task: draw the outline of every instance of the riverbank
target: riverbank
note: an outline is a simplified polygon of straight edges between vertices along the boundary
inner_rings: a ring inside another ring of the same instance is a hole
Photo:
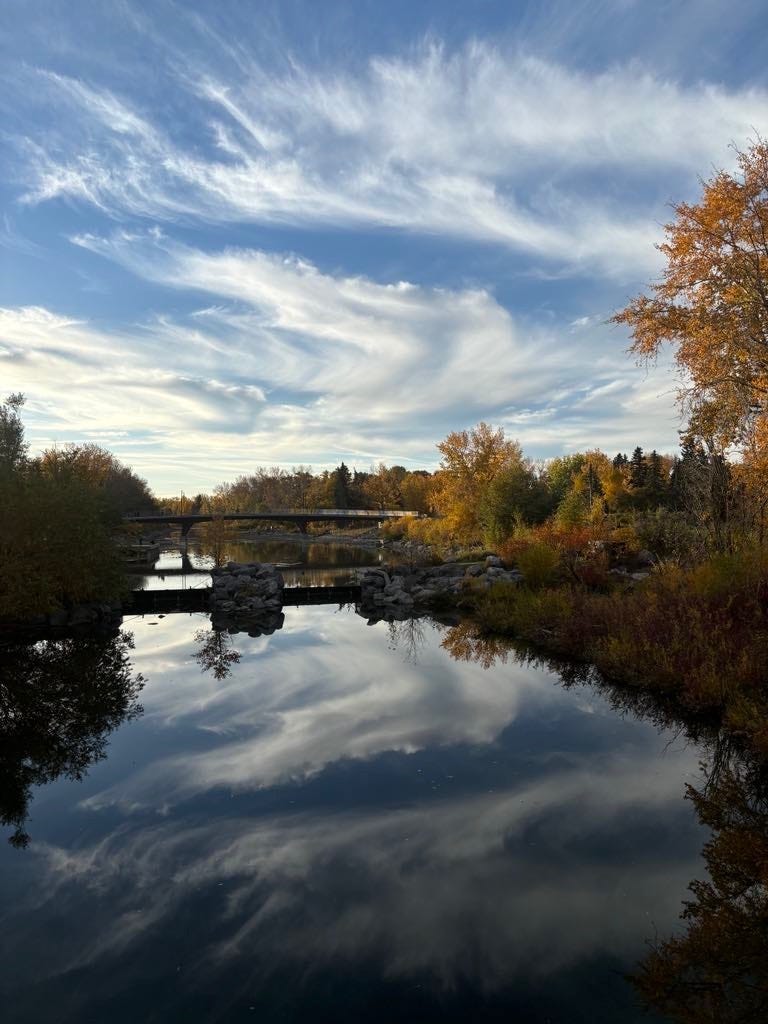
[[[576,582],[536,587],[531,581],[518,585],[499,583],[482,592],[465,589],[457,599],[488,635],[508,636],[537,646],[542,651],[594,666],[609,682],[670,697],[694,713],[716,716],[730,734],[743,740],[761,757],[768,757],[768,689],[765,666],[768,662],[768,583],[759,563],[737,556],[723,556],[689,570],[668,566],[631,585],[620,582],[591,586]]]

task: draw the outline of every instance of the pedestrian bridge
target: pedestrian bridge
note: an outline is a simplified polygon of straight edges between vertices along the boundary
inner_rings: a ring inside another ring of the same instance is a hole
[[[296,524],[301,532],[305,533],[309,522],[331,522],[347,525],[354,523],[379,523],[388,520],[406,517],[420,517],[421,513],[413,511],[356,509],[303,509],[299,510],[278,509],[258,512],[192,513],[139,513],[125,516],[123,521],[127,523],[165,525],[179,525],[183,537],[187,536],[192,527],[199,523],[215,521],[267,521],[291,523]]]

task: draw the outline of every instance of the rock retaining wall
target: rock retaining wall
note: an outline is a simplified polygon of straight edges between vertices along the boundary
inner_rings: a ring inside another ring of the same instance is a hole
[[[472,590],[485,589],[498,582],[517,583],[522,579],[522,574],[516,570],[506,569],[498,556],[488,556],[484,562],[468,563],[447,563],[433,567],[409,568],[401,566],[390,568],[368,568],[359,570],[357,575],[361,588],[360,612],[365,615],[367,610],[380,612],[389,609],[408,612],[429,607],[447,597],[460,598],[461,594]]]
[[[219,629],[229,629],[234,632],[242,630],[253,636],[268,635],[281,628],[284,621],[282,610],[284,581],[281,573],[270,563],[242,563],[228,562],[225,566],[212,570],[212,588],[210,602],[213,627]]]

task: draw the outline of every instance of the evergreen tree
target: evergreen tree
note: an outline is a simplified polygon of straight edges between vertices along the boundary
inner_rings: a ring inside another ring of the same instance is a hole
[[[642,448],[639,446],[635,448],[629,464],[630,470],[630,486],[634,489],[639,489],[645,486],[647,477],[647,464]]]
[[[612,465],[616,469],[622,469],[628,465],[629,461],[626,454],[619,453],[614,457]]]
[[[667,488],[667,482],[662,461],[657,451],[653,450],[649,455],[648,460],[645,486],[648,492],[649,503],[658,505],[664,499]]]
[[[343,461],[333,473],[333,493],[334,507],[340,509],[347,509],[350,505],[350,497],[351,475],[349,470]]]

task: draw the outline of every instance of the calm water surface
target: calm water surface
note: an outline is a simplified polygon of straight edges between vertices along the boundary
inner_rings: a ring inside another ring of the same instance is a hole
[[[399,557],[393,552],[378,548],[326,542],[275,540],[265,539],[255,541],[232,541],[225,545],[225,558],[242,562],[267,562],[281,565],[286,586],[330,586],[351,581],[357,568],[387,563],[396,564]],[[133,589],[168,589],[210,585],[210,570],[214,563],[203,542],[193,536],[190,540],[186,555],[177,545],[171,544],[164,546],[160,556],[148,572],[134,571],[131,576]]]
[[[490,664],[461,631],[426,621],[369,625],[352,610],[322,606],[286,610],[285,628],[270,637],[214,634],[205,615],[136,618],[123,624],[136,648],[121,651],[119,638],[54,653],[39,644],[26,664],[40,662],[37,690],[28,699],[29,731],[1,756],[0,810],[17,845],[0,842],[0,995],[4,1021],[67,1024],[274,1021],[431,1021],[630,1022],[657,1019],[641,1013],[625,975],[645,952],[648,939],[674,931],[688,882],[703,873],[700,851],[706,836],[684,796],[685,783],[697,779],[701,750],[635,716],[618,714],[597,691],[585,685],[565,686],[557,672],[510,657]],[[41,688],[58,671],[67,691],[89,679],[95,691],[62,712],[63,693],[39,707]],[[62,776],[26,790],[28,785],[80,766],[81,782]],[[112,726],[102,761],[97,738]],[[135,673],[146,680],[136,707]]]

